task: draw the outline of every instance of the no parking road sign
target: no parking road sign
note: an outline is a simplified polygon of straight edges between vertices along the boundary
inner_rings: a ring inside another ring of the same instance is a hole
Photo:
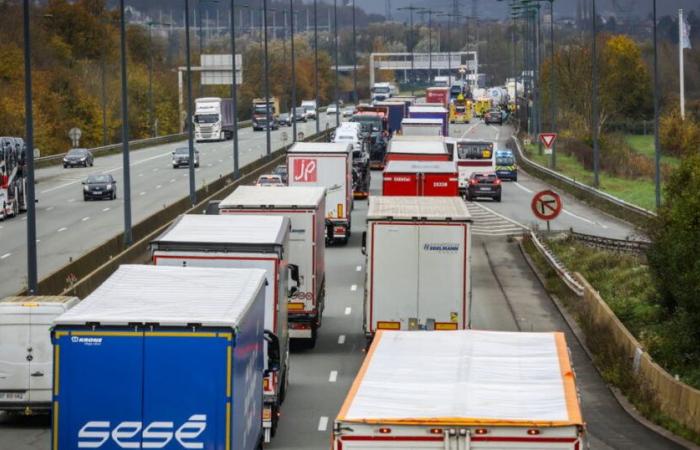
[[[541,220],[550,221],[556,218],[560,214],[563,205],[559,195],[553,191],[549,190],[545,190],[537,193],[532,199],[531,208],[535,216]]]

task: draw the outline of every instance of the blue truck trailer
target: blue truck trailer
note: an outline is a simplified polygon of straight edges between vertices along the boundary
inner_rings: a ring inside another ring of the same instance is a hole
[[[262,448],[262,390],[265,290],[265,271],[260,269],[234,269],[127,265],[121,267],[81,303],[55,319],[52,334],[54,357],[52,450],[87,448],[110,450],[127,448],[253,450]]]
[[[409,107],[409,118],[422,119],[438,119],[442,120],[442,135],[447,137],[449,134],[449,115],[447,109],[440,105],[421,104],[419,105],[413,105]]]
[[[393,134],[401,129],[401,122],[407,115],[407,107],[405,102],[401,101],[382,101],[380,102],[375,102],[375,106],[386,107],[388,111],[388,117],[387,124],[389,132]]]

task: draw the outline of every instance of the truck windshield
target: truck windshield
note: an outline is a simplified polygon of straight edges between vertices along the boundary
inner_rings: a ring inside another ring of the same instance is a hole
[[[360,116],[355,116],[350,120],[353,122],[361,123],[362,131],[366,132],[373,131],[380,131],[381,127],[381,123],[380,119],[374,117]]]
[[[254,108],[254,114],[265,115],[267,110],[266,105],[264,104],[256,104]],[[270,114],[274,114],[274,106],[270,104],[269,110],[270,108]]]
[[[219,115],[217,114],[197,114],[199,115],[195,115],[195,123],[214,123],[218,121],[219,121]]]
[[[389,93],[391,88],[384,86],[380,87],[374,87],[373,90],[374,93]]]

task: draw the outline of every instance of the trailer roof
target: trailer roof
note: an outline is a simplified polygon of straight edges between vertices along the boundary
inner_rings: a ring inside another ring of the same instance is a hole
[[[157,246],[171,244],[215,244],[224,245],[228,244],[247,245],[265,244],[282,245],[289,230],[289,219],[283,216],[265,215],[210,215],[189,214],[181,216],[163,233],[151,243]]]
[[[422,104],[409,106],[409,114],[414,112],[423,113],[429,113],[427,112],[434,113],[434,112],[441,113],[447,113],[447,109],[442,106],[437,106],[437,104],[432,104],[424,103]]]
[[[264,285],[266,272],[261,269],[235,269],[132,265],[122,265],[101,285],[80,303],[54,320],[56,325],[84,325],[94,323],[118,326],[133,324],[153,323],[164,326],[185,326],[189,324],[231,327],[237,326]]]
[[[422,139],[420,140],[391,140],[388,146],[387,153],[422,154],[446,154],[447,152],[444,140],[433,140],[435,139],[427,140]]]
[[[352,151],[352,146],[349,144],[320,142],[296,142],[288,151],[288,153],[348,153]]]
[[[340,411],[337,421],[388,424],[443,425],[548,426],[567,426],[583,424],[573,373],[564,334],[559,332],[548,333],[496,332],[490,331],[460,330],[453,331],[379,331]]]
[[[316,208],[322,201],[325,196],[325,187],[275,186],[241,186],[219,203],[219,209],[236,208],[294,208]]]
[[[457,173],[458,170],[456,162],[452,161],[389,161],[384,168],[384,173]]]
[[[403,118],[402,121],[402,125],[422,124],[431,125],[438,125],[442,126],[443,120],[438,118]]]
[[[76,297],[66,296],[37,295],[39,296],[11,296],[0,299],[0,305],[15,306],[18,304],[30,304],[39,306],[44,305],[53,305],[66,303],[76,299]]]
[[[367,220],[413,220],[418,219],[429,220],[471,221],[471,216],[463,200],[459,196],[449,197],[392,196],[370,196]]]

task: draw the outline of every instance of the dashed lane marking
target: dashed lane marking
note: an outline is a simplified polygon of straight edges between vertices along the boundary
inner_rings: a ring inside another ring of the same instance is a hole
[[[534,191],[517,182],[515,182],[511,183],[520,189],[528,193],[533,194],[534,192]]]
[[[147,192],[143,191],[138,194],[141,196],[143,196],[147,194],[145,193]]]
[[[350,290],[354,292],[355,291],[357,290],[357,285],[353,284],[350,289]]]
[[[338,340],[338,344],[342,344],[341,345],[345,343],[346,337],[345,335],[339,335]]]
[[[361,265],[357,265],[359,266],[356,266],[356,271],[359,272],[362,270],[362,266]]]
[[[351,313],[351,307],[346,307],[344,313],[346,315],[350,315]]]
[[[162,187],[162,185],[158,185],[157,184],[156,189],[161,189]]]
[[[80,220],[82,220],[84,222],[89,220],[91,218],[88,216],[84,217]]]
[[[51,207],[48,207],[44,210],[48,212],[49,211],[53,210],[54,208],[54,206],[49,206]]]
[[[321,416],[319,420],[318,429],[318,431],[326,431],[328,423],[328,417],[326,416]]]
[[[12,255],[11,253],[7,253],[1,256],[0,255],[0,259],[5,259]]]
[[[338,372],[334,370],[330,372],[329,377],[329,381],[330,383],[334,383],[337,381],[338,373]]]
[[[562,209],[562,212],[570,216],[590,224],[593,225],[597,224],[596,223],[584,217],[580,216],[565,209]]]
[[[111,208],[109,207],[105,207],[107,208],[103,208],[102,211],[102,212],[106,212],[110,210]]]
[[[57,232],[59,233],[67,230],[67,228],[66,227],[62,227],[58,229]]]

